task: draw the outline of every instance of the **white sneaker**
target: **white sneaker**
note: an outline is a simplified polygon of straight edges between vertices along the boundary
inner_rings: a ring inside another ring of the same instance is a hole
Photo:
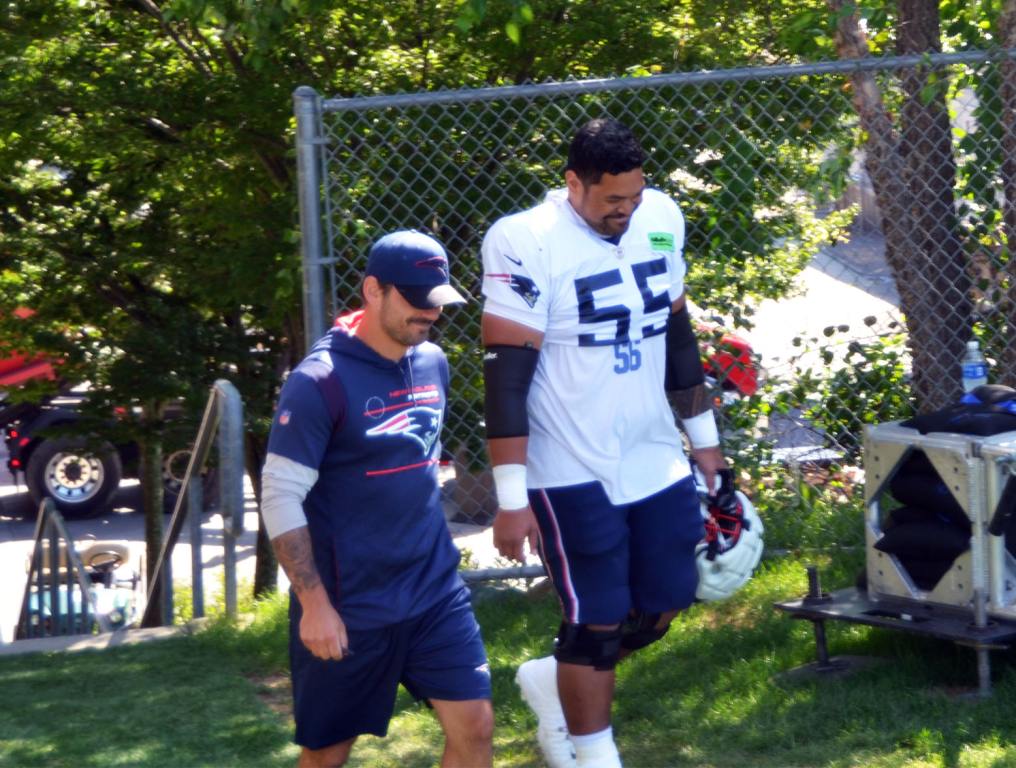
[[[528,660],[519,666],[515,679],[523,699],[538,717],[537,740],[549,768],[576,768],[575,751],[568,734],[567,727],[557,688],[557,662],[553,656]]]

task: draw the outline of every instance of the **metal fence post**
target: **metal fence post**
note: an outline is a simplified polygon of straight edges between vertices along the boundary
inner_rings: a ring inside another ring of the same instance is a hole
[[[243,456],[244,458],[242,408],[239,393],[228,380],[217,380],[214,385],[221,415],[218,436],[218,448],[220,460],[220,497],[224,531],[225,604],[228,616],[237,616],[236,541],[244,530]]]
[[[307,350],[325,332],[324,285],[322,259],[321,184],[319,160],[321,101],[317,93],[309,86],[302,86],[293,91],[294,107],[297,126],[296,139],[297,171],[300,219],[303,289],[304,340]]]
[[[192,611],[194,619],[204,617],[205,613],[204,609],[202,547],[201,517],[203,512],[203,486],[200,480],[192,482],[187,490],[187,498],[191,551],[192,593]]]

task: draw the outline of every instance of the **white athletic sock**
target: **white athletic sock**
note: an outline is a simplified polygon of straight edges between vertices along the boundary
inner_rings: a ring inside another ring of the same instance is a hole
[[[612,736],[612,727],[609,726],[605,729],[596,733],[581,735],[570,735],[576,754],[576,761],[578,768],[621,768],[621,763],[618,751]]]

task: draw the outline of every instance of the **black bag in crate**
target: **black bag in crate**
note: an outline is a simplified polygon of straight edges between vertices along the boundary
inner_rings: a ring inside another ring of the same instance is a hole
[[[926,414],[921,414],[901,422],[901,426],[917,429],[922,434],[933,432],[946,432],[984,436],[988,436],[1016,430],[1016,389],[1000,385],[983,385],[965,394],[957,404]]]
[[[1016,389],[1000,385],[983,385],[965,394],[957,404],[901,422],[902,426],[916,429],[922,434],[941,432],[988,436],[1016,430]],[[890,482],[890,491],[899,502],[933,511],[937,517],[963,529],[969,539],[970,523],[960,506],[924,454],[915,451]],[[1016,480],[1011,475],[989,522],[989,532],[994,535],[1005,535],[1006,546],[1010,553],[1016,554]],[[886,544],[890,549],[878,548],[888,551],[901,548],[897,541],[890,540]],[[943,529],[942,535],[951,541],[955,540],[954,531]],[[920,542],[928,533],[922,530],[913,540]],[[909,544],[903,547],[913,557],[913,548]],[[906,556],[891,551],[902,559]]]

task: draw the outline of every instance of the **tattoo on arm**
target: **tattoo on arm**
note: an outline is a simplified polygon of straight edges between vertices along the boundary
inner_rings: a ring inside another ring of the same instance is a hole
[[[320,577],[314,559],[308,527],[303,526],[286,532],[275,538],[272,543],[277,559],[284,569],[293,587],[297,594],[317,586],[321,583]]]
[[[710,396],[706,384],[699,384],[687,389],[677,390],[670,393],[671,404],[682,419],[696,416],[711,409]]]

